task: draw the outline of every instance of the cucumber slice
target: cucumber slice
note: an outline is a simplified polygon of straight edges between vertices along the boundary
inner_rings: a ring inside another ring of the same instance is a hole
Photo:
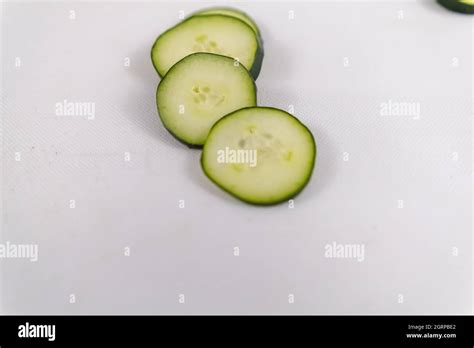
[[[185,20],[167,31],[158,37],[152,48],[151,55],[153,64],[156,70],[162,78],[172,66],[187,55],[198,52],[205,52],[223,55],[236,59],[247,68],[256,80],[260,71],[263,58],[263,51],[260,45],[260,41],[251,27],[241,20],[234,17],[214,14],[212,15],[205,15],[193,16]]]
[[[445,7],[451,10],[458,12],[470,14],[474,14],[474,0],[438,0],[439,3]]]
[[[218,119],[231,112],[242,108],[256,105],[256,88],[255,83],[248,71],[241,64],[235,64],[234,59],[224,56],[207,53],[194,53],[184,58],[174,65],[160,82],[157,89],[157,106],[159,115],[165,127],[178,139],[192,147],[200,147],[205,141],[211,128]]]
[[[310,131],[296,118],[284,111],[268,107],[251,107],[238,110],[222,118],[213,126],[205,143],[201,158],[201,165],[208,178],[220,187],[237,198],[249,203],[261,205],[269,205],[279,203],[293,197],[301,191],[309,181],[314,167],[316,154],[316,144]]]
[[[193,16],[218,14],[228,16],[234,17],[241,20],[251,27],[258,36],[260,36],[260,31],[257,25],[253,19],[244,12],[240,10],[234,8],[226,7],[213,7],[198,11],[192,14]]]

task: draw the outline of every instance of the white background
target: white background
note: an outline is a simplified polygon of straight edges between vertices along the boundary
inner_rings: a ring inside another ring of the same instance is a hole
[[[313,179],[289,210],[288,204],[265,208],[247,205],[227,195],[205,178],[199,165],[200,151],[186,148],[165,131],[156,113],[155,92],[159,79],[150,62],[150,49],[157,35],[177,22],[180,9],[187,14],[216,2],[75,2],[3,3],[1,26],[2,108],[2,242],[39,244],[39,260],[35,263],[22,259],[1,259],[1,313],[164,314],[281,314],[472,313],[472,71],[473,17],[449,12],[432,1],[354,2],[241,2],[232,4],[253,16],[261,29],[265,44],[265,58],[257,83],[259,104],[287,109],[294,104],[295,113],[313,132],[319,149]],[[365,244],[365,260],[324,258],[325,245],[332,242]],[[55,104],[64,100],[96,103],[96,118],[55,116]],[[381,115],[381,104],[389,101],[420,103],[421,117]],[[295,304],[288,303],[288,294],[295,294]],[[178,303],[179,294],[185,294],[185,304]],[[185,200],[185,209],[178,208],[179,200]],[[70,200],[76,200],[76,209],[70,209]],[[234,247],[239,247],[241,256],[234,256]],[[71,293],[75,295],[77,303],[69,303]],[[15,58],[20,57],[21,67],[15,67]],[[130,153],[130,162],[123,161],[126,152]],[[131,249],[130,257],[123,254],[126,247]],[[70,10],[75,11],[76,19],[70,20]],[[21,161],[15,161],[15,153],[21,153]],[[128,56],[132,65],[123,66]]]

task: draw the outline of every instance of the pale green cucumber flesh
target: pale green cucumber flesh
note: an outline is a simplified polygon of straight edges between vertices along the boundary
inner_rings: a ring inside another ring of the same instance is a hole
[[[155,68],[160,76],[164,76],[172,66],[183,58],[190,54],[198,52],[204,52],[224,55],[235,59],[250,71],[255,79],[258,75],[263,57],[263,52],[258,37],[250,26],[235,17],[214,14],[212,15],[205,15],[193,16],[173,27],[158,37],[152,48],[151,55],[152,61]]]
[[[199,16],[217,14],[225,16],[230,16],[238,19],[244,22],[252,28],[256,34],[259,46],[256,56],[255,62],[250,69],[250,72],[255,79],[257,79],[260,72],[263,59],[264,55],[263,40],[259,29],[257,25],[253,19],[244,12],[240,10],[234,8],[226,7],[214,7],[210,8],[204,9],[193,14],[192,16]]]
[[[234,196],[246,202],[261,205],[275,204],[292,198],[300,192],[308,182],[311,176],[315,162],[316,152],[316,144],[310,131],[297,119],[284,111],[278,109],[265,107],[251,107],[236,111],[220,119],[212,128],[204,145],[201,160],[201,164],[204,172],[215,184]]]
[[[194,16],[200,15],[217,14],[229,16],[234,17],[243,21],[252,28],[257,35],[260,35],[260,31],[257,25],[253,19],[243,11],[234,8],[226,7],[213,7],[209,8],[203,9],[191,14]]]
[[[191,146],[201,146],[205,141],[211,128],[217,120],[229,113],[242,108],[256,105],[256,87],[254,81],[249,73],[242,65],[238,64],[231,58],[224,56],[206,53],[195,53],[184,58],[173,66],[158,85],[157,94],[157,106],[159,115],[165,127],[178,139]]]

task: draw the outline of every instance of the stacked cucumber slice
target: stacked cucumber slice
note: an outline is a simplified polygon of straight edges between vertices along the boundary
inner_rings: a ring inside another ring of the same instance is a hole
[[[256,79],[259,74],[263,58],[263,52],[259,35],[244,21],[235,16],[220,14],[208,14],[202,13],[190,17],[159,36],[152,48],[152,60],[155,68],[161,77],[177,62],[188,55],[197,52],[207,52],[231,57],[242,64],[252,75]]]
[[[236,197],[244,201],[262,205],[274,204],[290,199],[302,190],[309,180],[314,166],[316,151],[314,139],[309,129],[293,116],[279,109],[264,107],[252,107],[238,110],[220,119],[213,127],[205,143],[201,159],[202,168],[208,177],[219,186]],[[218,159],[220,153],[225,154],[225,149],[234,149],[235,160],[224,163]],[[246,163],[237,160],[239,152],[242,157],[250,157]],[[253,159],[248,155],[255,151],[257,155]]]
[[[309,181],[314,167],[316,155],[316,145],[310,130],[293,116],[279,109],[257,106],[255,80],[258,76],[263,58],[263,42],[259,28],[249,16],[240,10],[222,7],[200,10],[159,36],[152,47],[151,55],[153,64],[161,79],[156,94],[158,113],[166,129],[180,141],[191,147],[203,147],[201,162],[202,169],[209,179],[226,191],[245,202],[261,205],[275,204],[292,198],[300,192]]]
[[[469,14],[474,14],[474,0],[438,0],[439,3],[445,7],[451,10],[458,12]]]
[[[194,16],[205,15],[212,15],[216,14],[234,17],[244,22],[253,29],[252,30],[258,35],[260,39],[260,32],[257,25],[252,18],[242,11],[233,8],[223,7],[215,7],[201,10],[194,13]]]
[[[157,90],[157,104],[160,117],[166,128],[178,139],[192,146],[202,146],[207,138],[209,131],[216,121],[226,114],[241,108],[256,105],[256,89],[254,81],[247,70],[240,64],[235,67],[233,58],[207,53],[194,53],[187,56],[174,65],[162,79]]]

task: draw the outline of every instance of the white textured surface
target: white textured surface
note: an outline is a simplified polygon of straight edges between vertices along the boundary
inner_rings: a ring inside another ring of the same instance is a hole
[[[248,206],[223,193],[204,177],[199,166],[200,151],[185,148],[163,129],[155,110],[155,91],[158,79],[149,59],[149,50],[156,36],[178,21],[179,9],[188,12],[216,3],[144,2],[77,2],[3,3],[2,31],[3,227],[0,242],[39,244],[39,261],[0,259],[2,313],[249,313],[306,313],[319,314],[368,313],[471,313],[472,267],[472,17],[448,12],[433,2],[245,2],[234,5],[249,12],[260,26],[265,43],[265,58],[257,84],[259,104],[284,108],[294,105],[296,115],[310,127],[318,143],[317,163],[312,181],[290,210],[286,204],[268,208]],[[324,258],[324,246],[331,242],[365,244],[365,261]],[[65,100],[95,102],[96,118],[55,116],[55,103]],[[389,100],[420,102],[420,119],[404,116],[381,116],[380,104]],[[186,304],[178,304],[179,293],[186,296]],[[69,294],[76,294],[77,303],[69,304]],[[131,67],[123,67],[124,57],[130,57]],[[295,304],[288,304],[288,294],[295,294]],[[240,257],[233,256],[233,247],[240,247]],[[132,248],[129,258],[123,255],[126,246]],[[76,12],[76,20],[69,20],[70,9]],[[131,153],[131,162],[124,162],[125,152]],[[15,57],[21,57],[21,67],[15,67]],[[76,200],[76,209],[69,209],[70,200]],[[289,10],[294,10],[294,20],[287,19]],[[185,209],[177,207],[180,199],[185,200]],[[452,247],[459,248],[459,256],[452,255]],[[404,209],[397,208],[398,200],[404,200]],[[404,295],[404,303],[398,304],[398,294]],[[14,161],[19,151],[22,161]],[[453,66],[454,56],[460,65]]]

